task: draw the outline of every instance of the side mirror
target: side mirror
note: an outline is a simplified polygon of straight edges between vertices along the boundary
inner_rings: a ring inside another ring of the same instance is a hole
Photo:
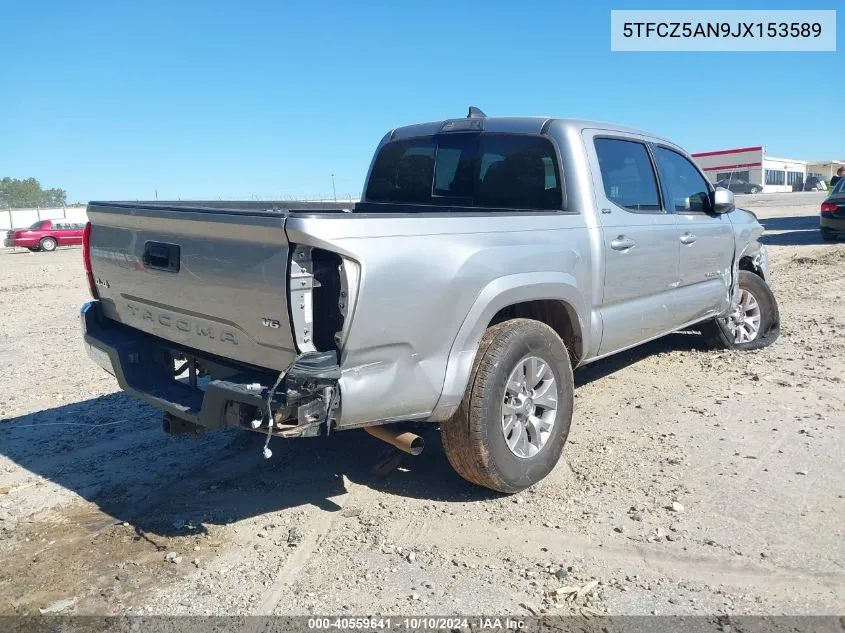
[[[713,200],[712,209],[715,214],[723,214],[732,212],[735,208],[734,195],[731,191],[717,186],[713,194]]]

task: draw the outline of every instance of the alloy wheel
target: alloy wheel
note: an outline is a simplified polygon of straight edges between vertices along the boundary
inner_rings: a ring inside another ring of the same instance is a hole
[[[513,454],[521,458],[530,458],[540,452],[547,442],[554,426],[557,414],[557,382],[552,369],[547,362],[537,356],[530,356],[519,361],[511,373],[506,384],[502,407],[502,431],[508,447]]]

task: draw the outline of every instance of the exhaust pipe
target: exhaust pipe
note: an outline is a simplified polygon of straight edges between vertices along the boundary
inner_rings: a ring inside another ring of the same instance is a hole
[[[404,452],[415,456],[421,454],[424,448],[424,442],[423,438],[411,432],[401,431],[397,430],[395,426],[391,425],[381,425],[365,427],[364,430],[371,435],[391,445]]]

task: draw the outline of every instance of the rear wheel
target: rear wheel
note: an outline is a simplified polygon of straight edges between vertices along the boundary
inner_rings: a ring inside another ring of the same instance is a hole
[[[488,328],[481,342],[463,401],[454,416],[442,425],[443,445],[450,464],[462,477],[471,482],[504,493],[519,492],[545,477],[558,462],[568,435],[572,417],[574,385],[569,355],[559,336],[548,325],[529,319],[514,319]]]
[[[767,283],[753,272],[742,270],[739,273],[739,296],[737,304],[733,306],[730,313],[725,317],[715,319],[704,324],[702,332],[711,347],[718,349],[757,349],[768,346],[776,340],[779,334],[779,313],[776,300]]]
[[[57,242],[54,238],[50,237],[44,237],[40,242],[40,250],[44,251],[49,252],[55,251],[57,247]]]
[[[750,189],[750,193],[752,194],[756,194],[760,192],[760,188],[755,186]]]

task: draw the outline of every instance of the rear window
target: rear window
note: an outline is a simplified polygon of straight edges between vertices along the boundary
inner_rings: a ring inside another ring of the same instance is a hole
[[[421,137],[391,142],[382,147],[375,161],[366,191],[368,202],[387,202],[449,206],[536,210],[559,210],[563,206],[556,151],[548,139],[536,136],[483,133],[462,133]]]
[[[612,202],[633,212],[661,211],[661,207],[656,176],[645,146],[642,142],[610,138],[596,138],[594,142],[606,196]]]

